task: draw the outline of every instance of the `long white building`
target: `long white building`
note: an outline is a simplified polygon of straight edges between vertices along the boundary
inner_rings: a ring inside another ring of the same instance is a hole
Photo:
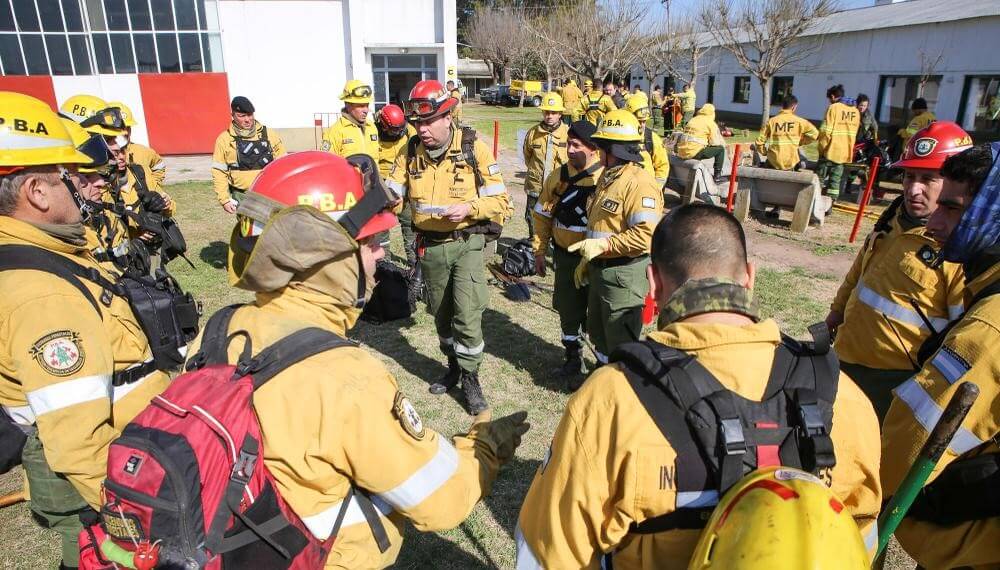
[[[338,96],[347,79],[358,78],[373,84],[377,106],[404,98],[414,83],[425,78],[457,78],[455,0],[0,0],[0,89],[31,93],[55,106],[75,93],[88,93],[129,104],[141,124],[134,131],[135,138],[166,154],[210,153],[214,138],[229,122],[229,99],[237,94],[251,98],[261,122],[280,131],[292,149],[314,148],[318,123],[342,108]]]

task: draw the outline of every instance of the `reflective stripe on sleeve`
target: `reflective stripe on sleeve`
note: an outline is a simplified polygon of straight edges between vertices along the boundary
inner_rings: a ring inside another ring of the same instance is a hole
[[[132,383],[112,387],[112,402],[118,402],[129,393],[148,380],[152,376],[159,372],[153,372]]]
[[[659,213],[648,211],[650,212],[644,211],[642,212],[638,212],[630,216],[627,221],[628,227],[633,227],[645,222],[655,224],[659,221],[661,217]]]
[[[405,197],[407,192],[407,185],[397,182],[393,180],[387,180],[385,183],[386,187],[394,194],[399,197]]]
[[[588,229],[584,226],[567,226],[556,220],[553,225],[557,228],[560,229],[577,233],[585,233]]]
[[[929,435],[943,413],[942,408],[938,405],[915,379],[911,378],[894,390],[895,395],[909,407],[915,418]],[[951,441],[949,447],[952,452],[958,455],[963,454],[983,444],[981,440],[964,427],[960,427]]]
[[[534,205],[533,211],[544,217],[548,218],[552,217],[550,212],[546,212],[542,206],[542,202],[536,202],[535,207]]]
[[[162,170],[166,168],[165,162],[162,160],[152,166],[150,170],[157,171]]]
[[[876,520],[872,525],[868,532],[863,535],[863,538],[866,549],[870,552],[874,551],[877,545],[878,541],[878,526]]]
[[[686,491],[677,493],[676,504],[676,508],[697,508],[716,505],[719,499],[719,495],[717,490],[707,490],[703,491]]]
[[[26,405],[22,406],[11,406],[3,405],[2,408],[11,418],[14,422],[20,425],[27,426],[33,425],[35,422],[35,415],[30,406]]]
[[[343,505],[343,499],[319,513],[302,518],[303,523],[314,536],[321,540],[325,540],[331,535],[338,516]],[[367,522],[356,498],[352,497],[345,512],[345,516],[341,525],[341,529]],[[382,517],[386,516],[392,512],[392,507],[377,496],[372,496],[373,504]]]
[[[54,384],[26,393],[28,403],[36,417],[75,405],[109,397],[111,393],[111,375],[94,375],[61,382]]]
[[[880,295],[868,287],[863,282],[858,284],[858,299],[863,303],[897,321],[921,328],[926,329],[926,325],[918,313],[910,308],[899,305]],[[928,319],[936,330],[941,330],[948,324],[948,320],[943,318],[929,317]]]
[[[501,195],[506,193],[506,186],[502,183],[495,183],[484,186],[479,189],[479,197],[489,197]]]
[[[615,233],[590,230],[588,230],[585,236],[589,239],[596,239],[607,238],[615,235]]]
[[[229,167],[227,164],[218,162],[212,162],[212,168],[218,170],[225,172],[229,171]]]
[[[969,366],[959,357],[946,347],[942,347],[935,355],[931,362],[934,366],[949,383],[953,384],[957,381],[969,370]]]
[[[405,509],[414,507],[418,505],[444,485],[453,475],[457,471],[459,460],[457,452],[450,442],[443,437],[438,435],[438,449],[434,457],[414,473],[405,481],[396,487],[388,491],[379,493],[380,497],[397,509]]]
[[[454,349],[456,353],[470,356],[474,356],[479,354],[483,352],[485,345],[484,341],[478,345],[474,347],[467,347],[460,343],[455,342]]]
[[[519,523],[515,532],[515,537],[517,549],[516,560],[516,570],[543,570],[543,567],[532,552],[530,547],[524,537]]]

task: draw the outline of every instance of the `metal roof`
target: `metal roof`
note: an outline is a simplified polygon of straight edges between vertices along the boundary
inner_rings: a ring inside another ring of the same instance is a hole
[[[491,69],[488,63],[481,59],[458,58],[457,70],[459,77],[480,78],[493,78]]]
[[[816,22],[806,35],[818,35],[836,33],[845,33],[869,30],[946,22],[984,17],[993,17],[1000,16],[1000,0],[910,0],[894,3],[847,10],[833,14]]]

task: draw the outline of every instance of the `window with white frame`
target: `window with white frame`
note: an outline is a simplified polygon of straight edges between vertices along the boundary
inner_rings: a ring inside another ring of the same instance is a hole
[[[66,75],[209,72],[224,70],[216,0],[0,0],[0,71],[5,75]]]

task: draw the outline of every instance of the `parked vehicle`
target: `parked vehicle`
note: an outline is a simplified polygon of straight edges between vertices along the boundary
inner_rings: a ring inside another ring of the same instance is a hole
[[[542,81],[523,80],[515,80],[511,82],[509,94],[512,104],[517,104],[521,97],[523,91],[525,104],[535,107],[541,105],[542,97],[545,88]]]
[[[508,104],[510,85],[495,85],[481,90],[479,97],[482,102],[489,105],[503,105]]]

